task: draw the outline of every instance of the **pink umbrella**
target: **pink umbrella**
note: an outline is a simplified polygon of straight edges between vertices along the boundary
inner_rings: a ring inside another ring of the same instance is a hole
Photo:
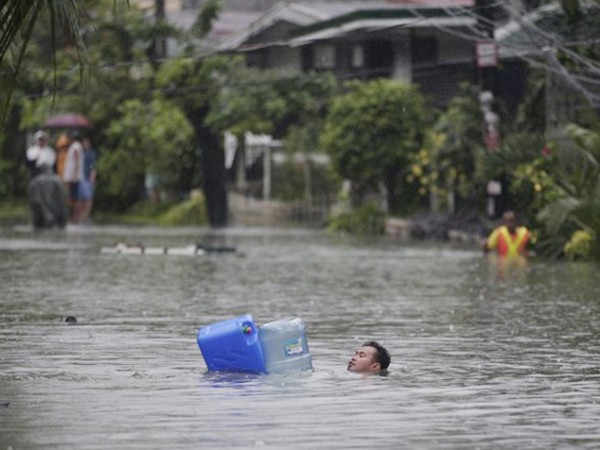
[[[92,128],[93,126],[92,122],[84,115],[71,113],[66,113],[53,116],[47,119],[44,126],[48,128]]]

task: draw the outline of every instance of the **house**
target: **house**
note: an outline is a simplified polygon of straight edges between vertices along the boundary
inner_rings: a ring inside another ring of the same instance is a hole
[[[218,47],[218,51],[245,54],[249,65],[266,69],[275,69],[290,73],[331,71],[340,79],[385,77],[418,84],[435,106],[443,107],[456,92],[460,82],[476,82],[478,73],[475,63],[475,42],[483,37],[477,26],[477,19],[470,8],[471,2],[467,0],[444,0],[401,2],[388,0],[367,2],[337,1],[280,2],[250,24],[224,39]]]
[[[477,16],[473,13],[470,0],[437,0],[405,2],[389,1],[303,1],[278,3],[252,22],[226,37],[218,45],[216,50],[220,52],[245,55],[247,63],[251,66],[263,69],[278,70],[287,75],[311,72],[331,72],[339,79],[370,79],[382,77],[417,84],[435,107],[443,108],[458,91],[461,83],[478,83],[475,47],[477,41],[484,39],[484,33],[479,29]],[[238,189],[246,183],[238,168],[235,182]],[[247,162],[252,159],[247,156],[240,159]],[[263,177],[269,172],[263,170]]]

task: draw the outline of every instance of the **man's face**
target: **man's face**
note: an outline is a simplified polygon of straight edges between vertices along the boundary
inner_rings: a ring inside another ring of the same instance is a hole
[[[516,227],[516,220],[514,216],[513,215],[509,215],[505,217],[504,221],[506,226],[511,233],[512,233],[515,231]]]
[[[367,346],[363,346],[356,349],[354,356],[350,360],[346,369],[352,372],[376,372],[381,370],[380,364],[375,360],[375,355],[377,351],[374,347]]]

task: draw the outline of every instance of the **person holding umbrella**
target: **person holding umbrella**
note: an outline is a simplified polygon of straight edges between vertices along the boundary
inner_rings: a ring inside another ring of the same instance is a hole
[[[44,123],[45,128],[60,130],[61,132],[66,129],[76,130],[89,129],[93,128],[93,123],[89,118],[82,114],[71,112],[62,113],[62,112],[46,119]],[[71,141],[67,134],[61,133],[54,144],[57,152],[56,171],[60,177],[64,179],[64,170],[66,162],[66,157]]]
[[[71,222],[74,223],[79,223],[80,219],[81,206],[80,195],[79,191],[81,182],[84,178],[84,172],[83,147],[81,141],[81,133],[77,130],[71,130],[68,134],[71,141],[66,157],[63,178],[67,188],[67,193]]]

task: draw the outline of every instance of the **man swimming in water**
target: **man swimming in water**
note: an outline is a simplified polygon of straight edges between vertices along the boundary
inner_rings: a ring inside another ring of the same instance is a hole
[[[353,356],[348,363],[347,370],[352,372],[361,373],[386,373],[391,361],[390,355],[386,349],[378,343],[374,341],[369,341],[364,343],[361,347],[357,348]]]

